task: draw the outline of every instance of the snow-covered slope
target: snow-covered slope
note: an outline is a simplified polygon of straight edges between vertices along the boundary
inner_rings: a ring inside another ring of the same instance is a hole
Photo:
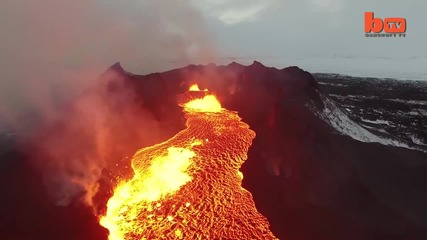
[[[411,146],[403,141],[402,141],[391,136],[385,137],[376,135],[351,119],[346,112],[339,107],[337,105],[333,100],[325,96],[321,95],[321,98],[325,106],[323,110],[317,113],[317,115],[331,126],[337,131],[342,134],[349,136],[354,139],[363,142],[376,142],[385,145],[408,148],[409,149],[414,149],[426,152],[426,150],[415,146]]]

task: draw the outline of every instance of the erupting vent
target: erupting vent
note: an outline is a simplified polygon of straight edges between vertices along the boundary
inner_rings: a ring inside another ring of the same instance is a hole
[[[183,98],[180,104],[184,109],[187,120],[187,128],[167,141],[157,145],[139,150],[132,159],[133,178],[118,185],[114,190],[114,194],[108,202],[106,214],[100,218],[100,223],[110,231],[109,240],[134,239],[278,239],[270,232],[268,220],[257,211],[254,202],[250,193],[241,187],[243,175],[239,169],[247,157],[247,152],[256,134],[247,125],[243,123],[237,113],[223,109],[215,96],[200,90],[197,86],[192,86]],[[201,97],[197,94],[202,92],[206,93]]]

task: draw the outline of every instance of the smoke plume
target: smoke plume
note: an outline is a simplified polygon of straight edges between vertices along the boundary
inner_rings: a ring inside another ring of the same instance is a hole
[[[2,36],[0,43],[0,71],[2,79],[0,83],[0,131],[12,129],[21,142],[30,142],[37,150],[33,155],[34,161],[45,177],[46,187],[58,205],[67,205],[78,196],[89,204],[97,189],[97,182],[104,168],[108,166],[108,159],[114,158],[114,154],[127,146],[151,144],[163,138],[170,133],[143,108],[142,104],[134,101],[135,97],[133,91],[124,84],[120,76],[109,73],[100,79],[102,87],[96,87],[82,95],[84,89],[100,83],[95,80],[113,63],[119,61],[131,72],[146,73],[164,70],[194,62],[206,62],[213,58],[214,52],[213,39],[203,24],[204,20],[198,10],[189,1],[167,0],[124,1],[106,0],[61,1],[47,0],[33,1],[26,0],[4,1],[0,3],[0,32]],[[116,88],[120,89],[113,98],[109,96],[112,90],[106,85],[107,79],[115,83]]]

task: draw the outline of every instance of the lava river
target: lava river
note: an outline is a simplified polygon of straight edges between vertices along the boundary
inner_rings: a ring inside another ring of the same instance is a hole
[[[108,201],[106,214],[100,217],[100,224],[109,230],[109,240],[136,239],[278,239],[270,232],[268,220],[257,211],[251,194],[241,186],[243,176],[239,169],[247,157],[247,152],[255,136],[255,132],[249,129],[248,125],[242,122],[237,113],[223,108],[215,96],[205,91],[200,91],[194,85],[190,91],[180,97],[179,104],[184,110],[187,128],[178,133],[170,139],[157,145],[138,150],[132,160],[133,176],[130,180],[121,182],[114,190],[114,194]]]

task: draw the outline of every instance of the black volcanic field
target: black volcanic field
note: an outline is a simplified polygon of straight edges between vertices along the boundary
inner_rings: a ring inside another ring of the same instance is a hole
[[[421,142],[427,145],[427,81],[405,81],[389,79],[365,78],[352,77],[334,74],[314,74],[322,92],[326,93],[332,99],[339,103],[355,121],[361,124],[379,134],[384,131],[400,138],[401,140],[411,142]]]
[[[158,122],[167,124],[171,130],[170,136],[184,128],[182,110],[176,105],[175,96],[186,91],[191,83],[195,83],[216,93],[225,108],[238,111],[244,122],[248,123],[257,135],[248,153],[248,158],[240,170],[244,173],[243,187],[251,192],[257,208],[270,222],[272,232],[280,239],[297,240],[427,240],[427,153],[400,147],[388,146],[377,143],[364,143],[339,133],[330,125],[319,118],[317,113],[326,108],[321,96],[330,96],[351,119],[375,134],[386,137],[392,136],[402,142],[413,143],[423,146],[427,138],[427,83],[419,82],[358,78],[331,74],[311,74],[296,67],[280,69],[266,67],[255,61],[250,67],[234,63],[227,66],[201,66],[191,65],[184,68],[141,76],[128,73],[117,63],[108,70],[117,73],[116,79],[107,79],[104,85],[108,96],[104,106],[118,112],[124,106],[137,106],[151,114]],[[0,166],[0,239],[11,240],[31,239],[80,240],[107,239],[108,232],[100,226],[90,209],[81,205],[77,199],[68,206],[56,206],[48,196],[43,178],[45,172],[43,162],[34,163],[33,156],[38,147],[17,144],[17,139],[10,135],[1,137]],[[112,187],[109,183],[115,170],[106,168],[101,179],[99,193],[94,201],[99,206],[104,206]],[[114,128],[126,133],[116,139],[111,139],[114,146],[124,142],[135,142],[135,125],[117,123]],[[115,154],[110,159],[112,167],[117,163],[130,165],[118,159],[144,146],[129,145],[126,149],[111,149]],[[68,124],[62,122],[47,127],[45,138],[55,139],[55,133]],[[132,97],[123,99],[119,93],[132,90]],[[73,149],[73,154],[79,156],[79,147]],[[86,140],[86,135],[81,137],[83,146]]]

